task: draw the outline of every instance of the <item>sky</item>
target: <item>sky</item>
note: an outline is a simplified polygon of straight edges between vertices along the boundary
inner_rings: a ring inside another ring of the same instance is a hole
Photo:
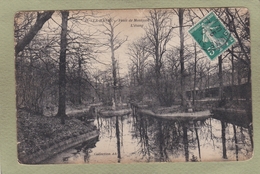
[[[113,16],[121,21],[121,24],[116,28],[115,33],[119,33],[120,31],[120,38],[124,39],[124,38],[128,37],[127,41],[115,52],[115,56],[118,61],[119,61],[120,73],[121,74],[123,75],[128,73],[128,64],[130,63],[129,56],[128,54],[127,56],[127,51],[128,45],[142,36],[145,35],[145,26],[148,24],[146,16],[148,15],[148,10],[146,9],[136,9],[134,10],[108,10],[98,11],[98,13],[103,14],[109,14]],[[111,64],[111,54],[109,51],[99,56],[99,60],[105,63],[106,64]],[[172,45],[170,46],[178,45],[179,43],[178,28],[177,28],[172,31],[176,34],[174,34],[172,40],[170,41],[168,46]],[[178,25],[178,21],[177,17],[172,19],[172,23],[174,26]],[[100,69],[104,68],[104,66],[99,64],[97,64],[96,68]],[[171,10],[169,9],[169,11],[173,11]]]
[[[128,65],[130,62],[129,55],[127,55],[127,49],[129,44],[141,37],[145,35],[145,28],[148,23],[147,18],[149,9],[137,9],[133,10],[104,10],[96,11],[99,15],[104,14],[109,14],[117,19],[121,21],[121,24],[116,28],[115,33],[120,33],[119,37],[123,39],[128,37],[128,39],[115,53],[116,58],[119,62],[120,70],[120,74],[128,74]],[[172,32],[173,34],[171,39],[168,43],[166,49],[170,49],[172,47],[179,47],[180,43],[179,36],[179,28],[174,28]],[[188,31],[192,26],[191,23],[184,23],[184,29],[185,41],[184,45],[194,43],[194,41],[189,34]],[[106,64],[111,64],[111,52],[106,52],[106,53],[99,55],[99,61],[103,62]],[[179,26],[178,15],[173,15],[171,19],[171,23],[173,27]],[[97,63],[95,67],[98,69],[104,69],[104,66],[99,63]],[[198,9],[193,9],[198,15],[203,16]],[[215,64],[218,62],[215,58],[210,64]],[[175,12],[171,9],[167,9],[172,13]],[[100,23],[95,20],[91,23]],[[186,21],[188,17],[184,17],[184,21]],[[198,19],[193,21],[197,24]],[[204,15],[208,14],[204,10]],[[205,58],[205,61],[209,61],[209,59]],[[97,27],[98,29],[102,29],[102,27]]]
[[[147,24],[146,16],[148,15],[148,9],[135,9],[133,10],[105,10],[85,11],[81,11],[77,14],[80,16],[87,15],[88,22],[83,25],[78,25],[79,30],[87,32],[94,32],[98,30],[102,30],[105,28],[101,27],[102,22],[98,19],[104,19],[106,16],[108,14],[121,21],[120,25],[116,28],[115,33],[120,33],[118,37],[123,39],[127,37],[127,41],[115,52],[115,58],[118,60],[120,69],[120,74],[124,75],[128,73],[128,64],[130,63],[129,56],[127,52],[128,45],[142,36],[146,34],[144,29]],[[106,70],[110,63],[111,66],[111,53],[108,48],[107,52],[98,55],[97,58],[98,62],[97,62],[93,60],[92,65],[92,70],[94,73],[97,69],[103,71],[101,70]],[[50,26],[54,28],[58,28],[61,23],[61,18],[59,12],[56,12],[49,21],[45,24],[43,28],[49,27]],[[173,37],[167,45],[167,49],[173,46],[179,46],[179,28],[174,28],[173,31]],[[185,40],[185,45],[189,44],[194,42],[188,33],[188,29],[192,27],[189,23],[190,26],[185,27],[184,32],[186,37]],[[175,14],[171,22],[173,26],[178,26],[178,18]],[[198,13],[196,14],[202,15],[198,9],[192,9]],[[211,64],[216,64],[218,59],[214,59],[216,60],[211,61]],[[70,12],[70,18],[73,18],[72,14],[76,12]],[[60,29],[57,29],[53,34],[60,32]],[[99,17],[92,18],[91,15],[92,14]],[[99,63],[100,62],[107,64],[106,66]],[[104,36],[100,35],[99,38],[104,38]],[[172,12],[174,10],[170,9],[168,10]],[[204,11],[204,15],[208,13]],[[197,21],[193,21],[196,23],[198,22],[198,18]]]
[[[115,58],[118,60],[120,69],[120,74],[124,74],[128,73],[129,56],[126,54],[128,45],[134,41],[138,38],[145,34],[143,27],[148,23],[144,21],[147,10],[141,9],[137,9],[135,10],[106,10],[84,11],[80,11],[79,16],[87,15],[89,16],[85,16],[89,23],[84,23],[84,25],[80,25],[74,26],[74,31],[79,31],[89,33],[94,33],[98,30],[105,30],[101,26],[102,22],[98,19],[104,19],[108,13],[111,17],[112,16],[121,21],[120,25],[115,29],[115,33],[120,33],[118,38],[125,39],[127,36],[127,40],[115,53]],[[100,62],[92,61],[92,71],[95,73],[96,69],[101,70],[106,70],[108,66],[103,65],[98,62],[106,64],[111,64],[111,53],[108,48],[107,51],[97,55],[97,60]],[[51,26],[53,28],[58,28],[61,23],[61,16],[59,12],[55,12],[52,17],[52,19],[47,22],[43,27],[43,30]],[[53,32],[54,30],[47,34],[51,35],[59,34],[60,30],[59,28]],[[71,10],[69,18],[71,18],[74,16],[72,14],[77,12]],[[96,38],[103,40],[104,36],[99,34]],[[72,25],[73,20],[69,20],[68,25]],[[95,17],[91,17],[91,13],[93,13]],[[102,50],[106,49],[103,46]],[[70,33],[71,36],[74,35]]]

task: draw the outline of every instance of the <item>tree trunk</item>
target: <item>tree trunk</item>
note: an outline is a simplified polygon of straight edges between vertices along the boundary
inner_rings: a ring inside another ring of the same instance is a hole
[[[66,35],[67,37],[67,27],[69,11],[61,11],[62,17],[62,23],[61,38],[60,47],[59,66],[59,103],[57,116],[61,117],[61,123],[64,124],[65,124],[66,111],[66,54],[67,40]]]
[[[229,99],[233,100],[234,94],[234,57],[232,53],[231,57],[232,72],[232,81],[231,94],[231,98]],[[231,49],[233,53],[233,51],[234,49],[232,45],[232,49]]]
[[[221,54],[218,58],[219,72],[218,74],[219,78],[219,105],[220,107],[224,106],[225,102],[224,104],[223,97],[223,83],[222,68],[222,58]]]
[[[184,10],[180,8],[179,11],[179,24],[180,40],[180,57],[181,73],[181,102],[182,106],[186,106],[186,98],[185,81],[185,76],[184,59],[184,41],[183,24],[183,16]]]
[[[113,96],[114,100],[113,105],[114,109],[116,109],[116,105],[117,101],[116,96],[117,98],[116,93],[117,80],[116,65],[115,55],[114,40],[113,42],[114,35],[114,31],[112,27],[111,28],[111,32],[110,45],[111,53],[112,67],[113,83]]]
[[[194,69],[194,79],[193,94],[193,102],[192,100],[193,106],[195,104],[196,96],[196,81],[197,67],[196,68],[197,64],[197,56],[196,43],[195,44],[194,48],[195,52],[194,50],[195,55],[193,56],[195,56]]]
[[[79,65],[78,69],[79,67],[78,72],[78,104],[81,105],[82,104],[81,95],[81,79],[82,81],[81,77],[82,79],[81,75],[82,65],[82,61],[80,57],[78,59],[78,67]]]
[[[114,99],[116,102],[116,90],[117,82],[116,67],[116,61],[114,57],[114,53],[113,52],[112,61],[112,65],[113,77],[113,81],[114,95]]]
[[[155,78],[156,85],[155,90],[156,88],[156,94],[159,101],[161,105],[163,104],[161,94],[161,83],[160,85],[161,71],[160,59],[159,50],[159,44],[160,44],[157,38],[155,40],[156,45],[155,43],[155,74],[156,78],[155,76],[156,80]]]

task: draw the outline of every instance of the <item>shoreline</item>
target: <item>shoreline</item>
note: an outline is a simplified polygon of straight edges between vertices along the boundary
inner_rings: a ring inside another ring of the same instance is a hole
[[[17,157],[20,164],[35,164],[40,162],[66,149],[74,146],[80,143],[90,140],[99,136],[99,130],[93,124],[84,122],[80,120],[76,117],[71,117],[65,121],[65,124],[61,124],[60,118],[55,117],[51,117],[40,115],[31,114],[31,113],[24,110],[17,110],[17,153],[18,153]]]
[[[24,161],[22,163],[20,162],[18,163],[23,164],[37,164],[41,163],[46,160],[64,151],[65,150],[84,142],[89,141],[93,139],[98,138],[99,135],[99,131],[98,130],[94,130],[94,131],[83,134],[77,137],[73,137],[67,140],[61,142],[52,146],[45,150],[39,151],[35,153],[31,154],[19,159],[20,161]]]

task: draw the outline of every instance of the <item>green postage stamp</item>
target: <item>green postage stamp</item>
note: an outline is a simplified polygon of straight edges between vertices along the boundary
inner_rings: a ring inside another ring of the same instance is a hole
[[[235,38],[231,35],[230,31],[228,31],[221,21],[218,18],[214,12],[210,12],[195,25],[189,30],[189,32],[205,53],[211,60],[213,60],[218,56],[221,54],[236,42]]]

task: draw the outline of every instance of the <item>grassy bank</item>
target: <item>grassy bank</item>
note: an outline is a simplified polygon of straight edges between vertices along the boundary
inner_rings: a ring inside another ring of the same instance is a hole
[[[76,137],[85,134],[97,128],[94,125],[88,124],[81,121],[74,117],[71,117],[65,121],[67,122],[62,126],[60,119],[55,117],[50,117],[39,115],[31,114],[24,110],[17,110],[17,131],[18,153],[18,157],[26,156],[35,153],[39,151],[44,151],[53,145],[69,139],[69,138]]]

